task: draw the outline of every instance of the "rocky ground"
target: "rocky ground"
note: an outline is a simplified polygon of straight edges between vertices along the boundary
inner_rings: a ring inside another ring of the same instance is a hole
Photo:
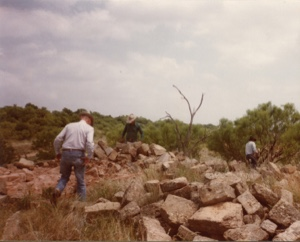
[[[83,207],[87,218],[100,215],[104,212],[110,211],[117,213],[121,220],[126,220],[139,224],[142,237],[144,241],[167,241],[174,240],[197,241],[230,240],[259,241],[263,240],[284,241],[293,241],[300,240],[300,206],[297,202],[300,192],[298,188],[300,179],[300,172],[296,166],[288,165],[280,167],[272,162],[267,162],[255,170],[247,168],[243,162],[235,161],[227,162],[211,154],[208,150],[204,149],[198,160],[186,157],[179,153],[168,152],[161,146],[154,144],[149,145],[141,142],[126,144],[119,143],[115,148],[108,147],[104,142],[99,141],[95,150],[95,159],[87,166],[86,177],[87,188],[91,189],[96,184],[105,180],[117,180],[124,181],[125,189],[117,193],[112,201],[101,198]],[[59,164],[54,160],[35,163],[23,157],[17,162],[0,168],[0,203],[8,198],[21,198],[29,194],[42,194],[47,188],[55,186],[59,178]],[[12,239],[17,228],[11,225],[17,218],[18,212],[8,219],[2,236],[3,240]],[[199,179],[195,181],[191,177],[183,176],[176,177],[174,170],[183,168],[188,169],[192,172],[186,174],[197,174]],[[149,179],[145,176],[145,170],[150,170],[165,174],[163,180]],[[74,195],[75,179],[73,174],[62,197]],[[149,203],[151,199],[156,201]]]

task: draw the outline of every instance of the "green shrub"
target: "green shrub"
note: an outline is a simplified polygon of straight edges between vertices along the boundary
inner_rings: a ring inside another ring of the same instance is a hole
[[[0,138],[0,165],[4,165],[5,164],[10,163],[14,160],[15,154],[14,148],[10,145],[7,142],[1,135]]]

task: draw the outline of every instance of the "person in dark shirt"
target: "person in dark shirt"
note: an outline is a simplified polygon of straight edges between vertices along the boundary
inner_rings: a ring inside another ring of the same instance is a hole
[[[136,142],[138,139],[138,133],[140,133],[140,139],[143,139],[143,132],[140,125],[134,120],[136,120],[136,116],[134,114],[130,114],[127,119],[127,122],[124,128],[122,135],[122,138],[123,140],[126,134],[126,142]]]

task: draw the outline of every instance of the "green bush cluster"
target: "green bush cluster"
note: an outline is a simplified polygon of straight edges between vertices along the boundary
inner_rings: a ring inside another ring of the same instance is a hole
[[[248,110],[246,115],[234,121],[230,121],[226,119],[221,119],[218,128],[213,132],[208,140],[208,148],[219,153],[228,160],[236,159],[237,160],[244,160],[245,155],[245,144],[250,136],[255,136],[257,140],[256,144],[260,151],[260,162],[268,161],[277,162],[279,161],[284,162],[299,161],[300,155],[300,114],[295,108],[293,104],[288,104],[278,107],[269,102],[267,103],[258,105],[258,107],[252,110]]]
[[[32,141],[32,148],[38,151],[38,159],[49,159],[54,158],[53,141],[56,136],[63,128],[67,123],[78,121],[80,112],[84,109],[79,109],[75,111],[65,108],[60,111],[49,111],[44,107],[40,108],[28,102],[25,107],[13,106],[7,106],[0,109],[0,132],[5,140],[18,140],[16,141],[28,140]],[[162,120],[154,122],[142,117],[138,117],[137,121],[141,126],[145,134],[143,142],[148,143],[155,143],[161,145],[169,150],[180,149],[174,128],[174,124],[168,120]],[[111,116],[106,116],[96,112],[91,112],[94,118],[95,138],[95,142],[101,138],[105,137],[109,145],[113,147],[121,140],[122,132],[126,123],[126,116],[121,116],[114,118]],[[194,125],[194,135],[190,138],[196,142],[201,132],[203,132],[204,127],[200,125]],[[184,122],[176,121],[180,127],[180,131],[184,134],[188,127]],[[193,154],[197,153],[195,148]]]
[[[250,135],[256,136],[257,140],[257,147],[260,148],[261,161],[267,160],[272,161],[280,161],[298,160],[300,156],[299,152],[300,148],[300,114],[295,108],[293,104],[287,104],[281,107],[277,107],[269,102],[267,103],[258,105],[255,109],[247,111],[246,115],[234,121],[231,121],[225,118],[221,119],[218,126],[208,125],[193,124],[189,138],[187,137],[189,125],[180,121],[167,119],[155,121],[155,122],[138,116],[137,121],[141,126],[144,132],[144,138],[142,141],[149,144],[153,143],[158,144],[171,151],[183,151],[191,157],[197,157],[202,146],[207,145],[209,149],[217,152],[228,160],[234,159],[239,160],[244,160],[244,147]],[[75,111],[65,108],[60,111],[49,111],[44,107],[40,108],[28,102],[25,107],[13,106],[7,106],[0,109],[0,118],[1,150],[4,155],[1,156],[1,163],[9,163],[13,158],[13,150],[9,143],[11,141],[20,140],[28,140],[32,141],[33,149],[38,150],[38,159],[49,159],[54,158],[53,141],[56,136],[63,128],[67,123],[78,121],[80,112],[84,109],[79,109]],[[113,147],[120,141],[124,127],[126,123],[126,116],[117,116],[119,117],[106,116],[96,112],[91,112],[94,118],[95,138],[95,142],[104,137],[108,144]]]
[[[14,156],[14,151],[13,147],[9,144],[7,142],[1,135],[0,137],[0,165],[7,164],[5,163],[9,163],[13,160]]]

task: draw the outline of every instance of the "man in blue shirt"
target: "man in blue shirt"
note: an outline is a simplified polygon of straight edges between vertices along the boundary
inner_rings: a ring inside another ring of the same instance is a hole
[[[245,151],[247,161],[250,161],[250,165],[254,168],[256,168],[257,164],[258,151],[257,150],[255,142],[257,140],[252,136],[250,136],[250,137],[247,143],[246,142]]]

